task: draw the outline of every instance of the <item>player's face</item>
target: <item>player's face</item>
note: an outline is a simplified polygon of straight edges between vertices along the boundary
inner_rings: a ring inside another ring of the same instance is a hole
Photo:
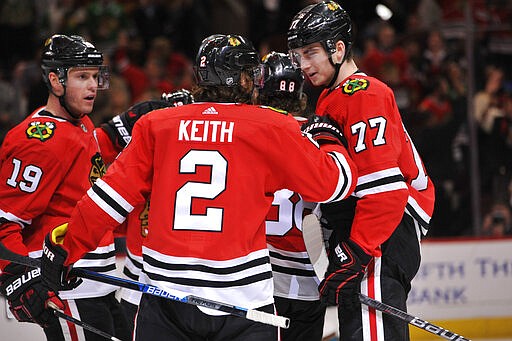
[[[79,67],[77,68],[71,68],[68,73],[66,85],[66,101],[67,105],[71,111],[77,113],[88,114],[92,111],[98,88],[99,67]]]
[[[334,69],[329,60],[328,54],[320,43],[315,43],[293,50],[290,53],[293,62],[302,69],[304,73],[310,80],[314,86],[318,86],[327,85],[330,81],[333,75]]]

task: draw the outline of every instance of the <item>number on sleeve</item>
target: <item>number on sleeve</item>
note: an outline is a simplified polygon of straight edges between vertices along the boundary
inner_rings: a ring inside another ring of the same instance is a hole
[[[41,168],[34,165],[29,165],[22,167],[22,161],[13,157],[12,162],[14,166],[12,174],[6,181],[7,185],[15,188],[18,187],[22,192],[32,193],[37,190],[40,181],[43,173]],[[17,182],[18,177],[22,168],[22,181]]]

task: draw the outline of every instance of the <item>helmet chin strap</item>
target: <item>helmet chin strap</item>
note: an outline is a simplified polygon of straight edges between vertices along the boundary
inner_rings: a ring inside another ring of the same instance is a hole
[[[71,117],[75,119],[79,119],[83,117],[85,115],[83,114],[76,115],[72,113],[67,104],[65,99],[66,93],[66,87],[63,83],[62,85],[63,85],[64,92],[61,96],[57,96],[54,92],[53,94],[58,97],[60,105],[62,106]]]
[[[332,56],[334,54],[329,54],[329,56],[328,58],[330,63],[334,68],[335,71],[334,72],[333,76],[328,85],[325,86],[325,88],[331,88],[335,83],[339,75],[340,69],[342,65],[345,61],[348,53],[348,51],[346,51],[341,62],[339,63],[334,63]],[[329,51],[326,46],[325,45],[326,51]]]
[[[332,78],[328,85],[324,86],[327,88],[331,88],[333,86],[337,79],[340,71],[341,66],[343,62],[341,63],[334,64],[331,58],[329,58],[329,59],[335,70]]]

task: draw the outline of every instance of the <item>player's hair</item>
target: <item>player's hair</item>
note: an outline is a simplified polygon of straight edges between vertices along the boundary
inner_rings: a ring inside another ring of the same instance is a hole
[[[339,40],[343,41],[346,48],[344,59],[348,59],[351,57],[352,35],[352,22],[350,16],[336,1],[325,1],[310,5],[301,10],[293,19],[288,31],[288,46],[290,50],[302,47],[313,43],[320,42],[329,55],[336,51],[335,43]]]

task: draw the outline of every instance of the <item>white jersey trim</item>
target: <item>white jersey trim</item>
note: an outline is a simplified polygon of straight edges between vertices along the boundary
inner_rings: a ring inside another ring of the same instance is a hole
[[[11,222],[15,223],[19,225],[23,228],[26,226],[24,225],[29,225],[32,223],[32,219],[26,220],[22,219],[11,213],[3,211],[4,210],[0,209],[0,218],[3,218]]]
[[[337,185],[335,191],[331,197],[327,200],[322,202],[327,202],[338,201],[346,198],[350,193],[348,192],[351,186],[350,186],[353,180],[353,178],[350,167],[345,157],[342,153],[336,152],[329,152],[328,155],[332,157],[336,164],[339,170],[339,176]]]
[[[176,291],[207,298],[212,300],[234,305],[249,309],[254,309],[273,303],[273,293],[274,289],[272,278],[267,278],[259,280],[240,286],[232,286],[214,287],[180,284],[172,282],[173,278],[195,280],[199,279],[207,281],[231,281],[245,278],[267,272],[271,272],[270,262],[259,266],[251,267],[225,275],[202,271],[192,270],[194,265],[199,265],[221,269],[241,266],[254,260],[265,258],[269,259],[267,248],[252,252],[247,255],[233,259],[221,261],[186,257],[169,256],[143,246],[143,253],[163,264],[184,266],[191,265],[191,270],[170,270],[151,266],[146,260],[142,263],[144,270],[140,277],[142,282],[156,286],[171,293]],[[205,313],[211,315],[226,315],[226,313],[215,310],[199,307]],[[169,280],[154,280],[149,277],[153,274],[162,276]]]

